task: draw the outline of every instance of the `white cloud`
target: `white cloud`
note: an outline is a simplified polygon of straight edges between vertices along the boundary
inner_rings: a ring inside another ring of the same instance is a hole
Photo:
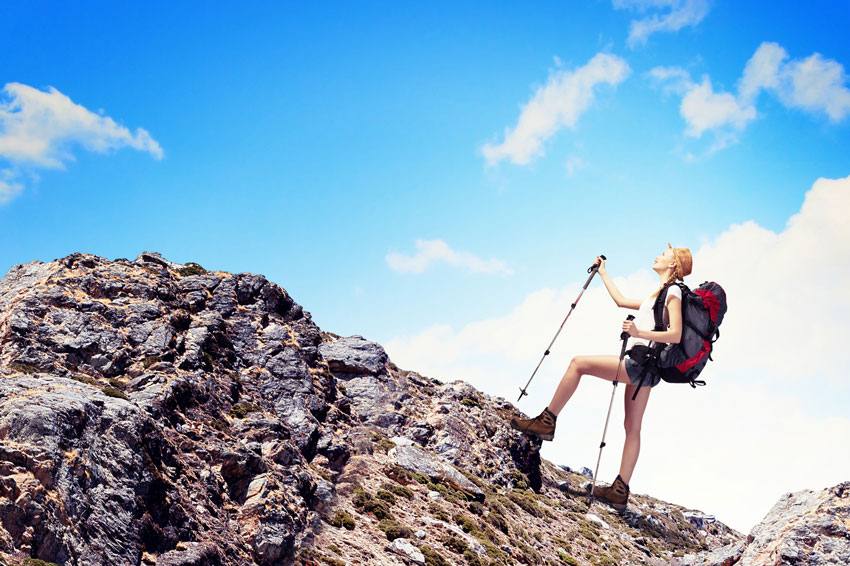
[[[397,272],[422,273],[428,269],[431,265],[442,262],[471,272],[506,275],[510,275],[514,272],[502,261],[494,259],[485,260],[468,252],[453,250],[444,240],[425,240],[417,239],[414,244],[418,252],[412,256],[396,252],[391,252],[386,255],[385,259],[390,268]]]
[[[604,53],[598,53],[584,65],[573,70],[559,70],[551,72],[546,84],[539,88],[521,110],[517,123],[512,129],[506,127],[503,141],[498,144],[486,143],[480,150],[490,166],[508,158],[514,164],[525,165],[542,153],[542,144],[563,127],[574,127],[581,116],[593,103],[596,87],[601,84],[618,85],[630,74],[629,66],[622,58]]]
[[[696,389],[664,383],[653,390],[643,425],[642,453],[631,482],[633,490],[713,513],[717,518],[746,533],[785,491],[823,487],[846,479],[850,471],[850,452],[840,449],[850,443],[848,363],[844,354],[850,303],[850,225],[845,218],[850,206],[850,179],[818,179],[806,194],[801,208],[778,233],[750,221],[732,226],[694,251],[694,271],[686,280],[692,288],[706,280],[718,281],[727,292],[729,308],[712,358],[703,374],[708,386]],[[417,335],[389,340],[384,344],[395,364],[446,380],[463,379],[486,392],[514,402],[584,282],[584,277],[563,289],[539,289],[521,300],[507,313],[457,328],[442,324],[427,328]],[[629,311],[617,309],[600,282],[595,281],[583,295],[519,407],[529,414],[537,414],[549,400],[571,357],[590,354],[619,354],[621,322]],[[587,375],[561,414],[554,443],[544,443],[543,456],[557,463],[594,466],[612,383]],[[612,411],[600,473],[602,480],[611,481],[618,471],[622,441],[623,402],[619,400]],[[658,279],[648,268],[613,280],[626,296],[638,298],[652,291]],[[616,270],[613,258],[608,261],[609,270]],[[626,387],[619,385],[620,400]]]
[[[714,133],[714,142],[708,154],[736,142],[738,136],[758,115],[756,104],[759,94],[764,91],[771,93],[786,107],[824,114],[833,122],[841,122],[850,112],[850,90],[845,86],[846,76],[843,66],[834,60],[829,60],[816,53],[804,59],[788,60],[788,53],[779,45],[772,42],[763,42],[748,61],[738,82],[738,94],[715,91],[708,76],[704,74],[700,83],[693,81],[687,71],[678,67],[655,67],[648,72],[648,76],[664,88],[665,93],[673,92],[682,96],[680,113],[687,125],[685,134],[698,139],[706,132]]]
[[[756,111],[754,107],[740,104],[736,97],[728,93],[715,93],[709,77],[704,76],[703,81],[689,90],[682,99],[680,112],[688,125],[686,132],[689,136],[698,138],[706,131],[730,127],[736,130],[743,130],[748,123],[756,118]]]
[[[670,9],[666,13],[655,12],[641,19],[633,20],[630,24],[630,30],[627,42],[631,48],[644,44],[652,34],[660,32],[675,32],[687,26],[694,26],[701,22],[709,12],[709,2],[705,0],[613,0],[614,9],[626,9],[644,13],[655,10],[664,9]]]
[[[77,147],[97,153],[107,153],[124,147],[128,147],[151,154],[156,159],[163,158],[163,150],[145,129],[138,128],[133,132],[115,122],[112,118],[89,111],[53,87],[48,87],[47,91],[42,91],[27,85],[13,82],[5,85],[2,92],[4,96],[0,101],[0,158],[18,167],[64,169],[66,163],[74,161],[73,149]],[[7,179],[0,190],[0,195],[11,195],[21,191],[21,183],[12,183]]]

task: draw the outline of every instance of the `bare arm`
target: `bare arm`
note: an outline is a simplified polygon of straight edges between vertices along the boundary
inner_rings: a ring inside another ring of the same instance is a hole
[[[606,272],[601,270],[599,272],[606,287],[613,300],[614,300],[618,307],[628,308],[636,310],[640,309],[641,302],[640,300],[630,299],[624,296],[615,285]]]
[[[644,330],[638,329],[636,337],[645,339],[660,343],[679,343],[681,339],[682,327],[681,301],[678,296],[673,295],[668,298],[667,307],[669,315],[669,327],[666,331]]]

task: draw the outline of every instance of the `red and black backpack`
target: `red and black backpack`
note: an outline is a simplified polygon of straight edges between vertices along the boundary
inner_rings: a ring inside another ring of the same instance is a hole
[[[726,295],[722,287],[715,282],[706,281],[693,291],[682,282],[675,282],[664,286],[655,301],[653,308],[656,332],[666,330],[663,321],[663,311],[669,286],[673,284],[678,285],[682,293],[682,334],[679,343],[655,343],[650,347],[639,344],[632,347],[629,356],[643,366],[642,379],[646,370],[653,370],[665,381],[672,383],[689,383],[694,389],[698,385],[705,385],[705,380],[695,380],[709,360],[714,360],[711,356],[713,345],[719,338],[719,327],[727,310]],[[634,400],[643,382],[643,378],[632,398]]]

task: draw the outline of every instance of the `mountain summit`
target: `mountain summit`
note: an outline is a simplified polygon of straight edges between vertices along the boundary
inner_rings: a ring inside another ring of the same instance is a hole
[[[848,550],[848,482],[824,493],[790,496],[748,538],[701,512],[633,493],[623,517],[598,501],[587,509],[587,475],[540,459],[540,442],[510,429],[508,418],[520,414],[510,402],[483,394],[461,380],[447,383],[396,367],[379,344],[358,336],[345,337],[322,331],[284,289],[258,274],[210,271],[195,263],[177,264],[154,252],[142,252],[134,261],[77,253],[52,261],[16,265],[0,282],[0,563],[28,564],[198,566],[263,564],[506,564],[745,564],[749,555],[777,565],[781,557],[817,555],[826,560]],[[802,535],[801,524],[817,535],[813,543]]]

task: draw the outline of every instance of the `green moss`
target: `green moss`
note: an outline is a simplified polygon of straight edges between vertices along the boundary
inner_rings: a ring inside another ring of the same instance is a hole
[[[474,501],[469,503],[467,507],[473,514],[481,516],[485,514],[485,507],[479,501]]]
[[[454,516],[454,520],[456,524],[462,528],[466,533],[476,532],[478,529],[477,523],[470,516],[458,513]]]
[[[73,374],[71,377],[72,379],[82,383],[84,383],[95,386],[99,386],[99,382],[94,378],[90,376],[83,374]]]
[[[491,510],[489,514],[485,516],[485,520],[495,527],[495,528],[505,534],[509,534],[509,530],[508,523],[504,516],[501,514]]]
[[[426,566],[451,566],[447,560],[433,548],[427,545],[421,545],[419,548],[425,558],[425,562]]]
[[[508,493],[508,498],[512,502],[531,515],[536,517],[540,517],[544,514],[536,502],[533,496],[524,491],[513,490]]]
[[[347,512],[343,510],[337,510],[328,522],[332,525],[338,528],[343,527],[349,530],[353,530],[355,527],[355,521],[353,516]]]
[[[9,364],[9,368],[20,373],[29,374],[37,373],[40,369],[35,366],[27,363],[14,361]]]
[[[469,566],[483,566],[484,563],[482,562],[477,553],[470,549],[467,549],[463,554],[464,558]]]
[[[451,518],[441,506],[434,502],[430,502],[428,508],[434,518],[447,522],[451,522]]]
[[[393,518],[391,513],[390,506],[386,501],[376,498],[361,487],[355,488],[352,503],[358,511],[372,513],[377,519],[386,519]]]
[[[213,418],[209,423],[212,428],[221,432],[227,432],[230,428],[230,424],[225,420],[221,418]]]
[[[513,469],[509,475],[514,484],[514,489],[528,489],[529,485],[527,476],[518,470]]]
[[[480,404],[477,399],[471,397],[467,397],[461,400],[461,404],[468,407],[479,407],[480,409]]]
[[[261,410],[260,406],[252,402],[239,401],[232,406],[229,412],[230,415],[236,418],[244,419],[246,415],[252,412],[256,412]]]
[[[109,397],[120,398],[125,400],[129,400],[128,396],[118,389],[110,385],[107,385],[102,388],[102,392]]]
[[[584,537],[593,542],[598,544],[600,541],[596,528],[591,526],[590,523],[583,519],[579,524],[579,531]]]
[[[577,560],[562,549],[558,549],[558,556],[562,563],[566,564],[570,566],[578,566],[581,564]]]
[[[396,500],[395,495],[389,491],[384,489],[378,489],[376,493],[376,497],[383,500],[388,502],[391,505],[395,504]]]
[[[428,485],[432,483],[430,479],[426,476],[420,473],[416,472],[410,472],[410,476],[416,481],[421,484]]]
[[[381,519],[377,526],[380,530],[384,532],[388,540],[392,541],[397,538],[411,538],[413,534],[412,530],[393,519]]]
[[[468,547],[467,543],[459,536],[453,533],[450,533],[440,541],[450,550],[458,554],[462,554]]]
[[[412,490],[401,485],[393,483],[388,482],[384,482],[381,486],[381,488],[390,492],[400,497],[407,498],[412,498],[414,494]]]
[[[202,274],[207,273],[207,270],[197,263],[193,262],[188,262],[184,264],[184,266],[176,270],[179,275],[183,276],[198,275]]]
[[[610,556],[606,554],[602,554],[595,557],[591,563],[595,566],[617,566],[619,563]]]

